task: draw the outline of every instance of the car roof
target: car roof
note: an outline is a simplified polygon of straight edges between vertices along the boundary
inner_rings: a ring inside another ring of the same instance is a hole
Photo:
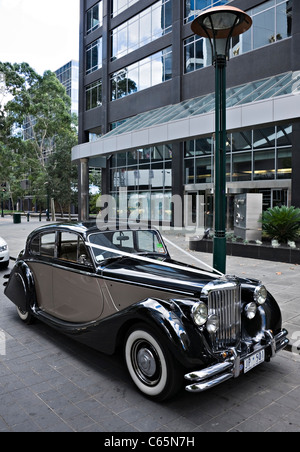
[[[113,231],[124,230],[129,230],[148,229],[156,230],[156,228],[150,227],[147,223],[125,222],[107,222],[100,223],[95,220],[91,220],[83,222],[71,222],[53,223],[42,226],[34,230],[30,235],[31,236],[35,235],[39,233],[43,233],[50,232],[56,230],[65,230],[71,232],[76,232],[86,236],[92,233],[99,232]]]

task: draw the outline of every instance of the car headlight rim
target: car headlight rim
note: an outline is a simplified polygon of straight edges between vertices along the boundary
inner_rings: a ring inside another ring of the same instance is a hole
[[[262,305],[266,302],[267,298],[267,290],[266,288],[262,283],[255,288],[254,295],[254,299],[257,304],[261,306]]]
[[[205,325],[208,319],[208,309],[207,305],[203,302],[200,301],[193,306],[191,314],[192,314],[192,318],[195,324],[200,327]]]

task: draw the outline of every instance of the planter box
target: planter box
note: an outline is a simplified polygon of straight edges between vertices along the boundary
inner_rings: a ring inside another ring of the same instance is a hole
[[[274,248],[271,246],[266,245],[246,244],[234,242],[227,242],[227,256],[234,256],[279,262],[294,264],[300,264],[300,248],[293,249],[289,247],[280,246],[279,248]],[[189,245],[189,249],[195,251],[207,253],[213,253],[213,240],[203,240],[190,240]]]

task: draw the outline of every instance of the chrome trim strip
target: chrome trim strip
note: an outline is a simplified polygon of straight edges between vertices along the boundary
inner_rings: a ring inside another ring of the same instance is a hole
[[[185,379],[191,381],[197,382],[202,381],[208,378],[211,378],[222,372],[224,372],[228,370],[232,370],[233,366],[233,362],[223,362],[202,370],[189,373],[189,374],[185,375]]]
[[[186,391],[195,393],[199,392],[203,392],[216,386],[228,380],[233,378],[233,374],[224,374],[220,376],[219,376],[212,380],[210,380],[206,382],[200,383],[195,383],[186,387]]]

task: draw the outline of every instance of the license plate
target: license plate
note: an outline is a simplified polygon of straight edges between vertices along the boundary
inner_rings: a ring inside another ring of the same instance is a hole
[[[263,349],[257,352],[256,352],[247,358],[244,362],[244,373],[246,373],[248,372],[265,361],[265,350]]]

